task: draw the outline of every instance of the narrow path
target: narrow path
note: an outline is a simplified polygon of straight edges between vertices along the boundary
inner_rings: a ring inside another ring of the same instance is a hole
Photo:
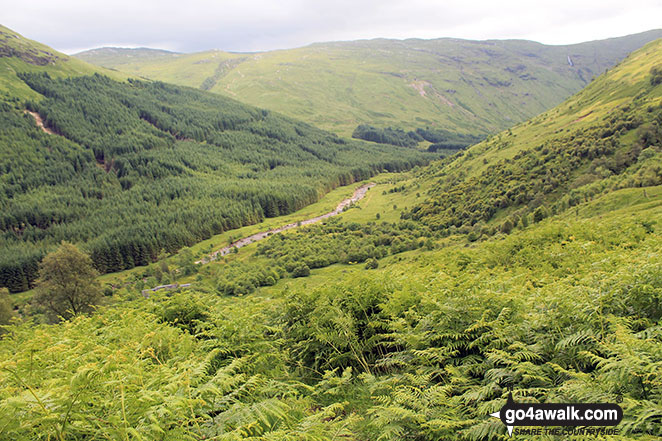
[[[215,260],[232,252],[233,248],[240,248],[265,238],[273,234],[301,226],[312,224],[339,214],[349,205],[363,198],[368,190],[375,186],[375,182],[363,185],[356,189],[352,196],[340,202],[334,210],[328,213],[298,222],[288,224],[281,227],[258,233],[242,238],[196,262],[196,264],[205,264]]]

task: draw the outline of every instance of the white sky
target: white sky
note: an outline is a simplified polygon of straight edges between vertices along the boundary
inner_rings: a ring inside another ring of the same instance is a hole
[[[200,51],[215,48],[231,51],[254,51],[303,46],[314,42],[376,38],[429,38],[452,37],[472,39],[509,38],[529,39],[548,44],[566,44],[626,35],[662,27],[662,0],[559,0],[553,1],[465,0],[127,0],[0,0],[0,23],[27,37],[41,42],[67,53],[103,46],[152,47],[185,52]]]

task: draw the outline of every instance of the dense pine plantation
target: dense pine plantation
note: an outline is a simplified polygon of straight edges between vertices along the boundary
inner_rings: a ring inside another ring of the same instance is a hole
[[[45,124],[59,135],[49,135],[39,130],[30,116],[7,104],[0,105],[0,115],[3,174],[0,180],[0,247],[7,251],[0,259],[0,284],[15,292],[29,288],[37,275],[37,264],[43,255],[62,240],[84,243],[99,272],[116,271],[150,263],[163,251],[170,253],[219,233],[271,217],[289,213],[315,201],[330,189],[369,177],[384,170],[400,171],[428,161],[424,153],[381,145],[369,145],[343,139],[295,121],[227,99],[191,89],[163,84],[134,81],[122,84],[100,75],[55,80],[47,74],[24,74],[20,77],[45,99],[28,102],[27,107],[43,116]]]
[[[360,139],[377,143],[408,147],[416,147],[421,141],[427,141],[431,143],[428,148],[428,151],[439,151],[446,150],[453,153],[464,148],[474,144],[484,139],[484,136],[460,134],[440,129],[420,128],[406,132],[401,129],[383,128],[379,128],[368,125],[359,125],[352,133],[353,138]]]

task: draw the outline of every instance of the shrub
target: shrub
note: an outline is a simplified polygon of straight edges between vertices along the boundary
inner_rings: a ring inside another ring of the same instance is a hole
[[[205,305],[199,301],[188,296],[179,295],[167,300],[163,305],[159,315],[161,321],[177,327],[186,330],[193,335],[197,333],[197,327],[199,323],[207,320],[208,316]]]
[[[653,86],[655,86],[661,83],[662,83],[662,65],[655,65],[651,70],[651,77],[650,81]]]
[[[541,206],[537,208],[536,209],[533,214],[533,219],[534,223],[540,222],[542,220],[546,217],[547,217],[547,210],[542,206]]]
[[[307,265],[303,264],[296,266],[292,272],[292,277],[296,278],[301,277],[306,277],[310,275],[310,269]]]
[[[379,265],[378,261],[374,258],[370,258],[372,259],[368,259],[365,265],[365,269],[377,269]]]
[[[13,316],[12,303],[9,294],[9,290],[6,288],[0,288],[0,326],[9,324],[10,321]],[[2,328],[0,328],[0,334],[4,333],[3,332]]]

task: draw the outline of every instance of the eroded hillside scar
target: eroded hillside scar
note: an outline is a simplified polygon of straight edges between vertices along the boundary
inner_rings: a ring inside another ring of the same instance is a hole
[[[34,118],[36,123],[39,128],[46,133],[53,135],[56,134],[54,131],[49,128],[45,126],[43,119],[37,112],[33,112],[28,110],[23,111],[27,114],[29,114]]]

